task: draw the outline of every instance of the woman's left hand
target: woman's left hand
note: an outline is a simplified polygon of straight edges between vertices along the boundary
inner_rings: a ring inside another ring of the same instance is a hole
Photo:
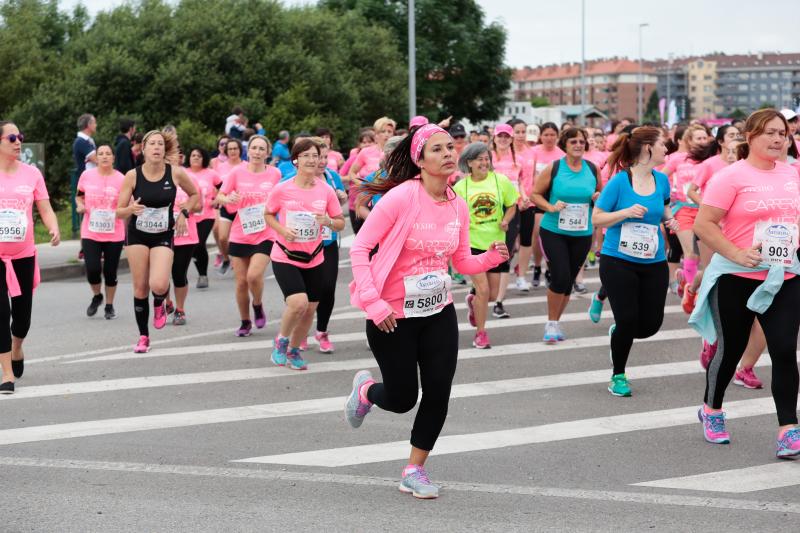
[[[186,220],[182,213],[177,218],[175,222],[175,235],[181,237],[188,235],[188,225]]]
[[[509,254],[508,249],[505,243],[501,241],[495,241],[492,245],[492,249],[499,253],[504,260],[505,261],[509,259]]]
[[[60,243],[60,233],[58,229],[54,230],[49,230],[49,234],[51,235],[51,239],[50,242],[51,246],[58,246]]]

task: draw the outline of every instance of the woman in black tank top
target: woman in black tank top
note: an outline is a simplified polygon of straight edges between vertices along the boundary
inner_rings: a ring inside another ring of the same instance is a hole
[[[127,173],[121,189],[117,211],[117,218],[129,218],[126,241],[126,253],[131,271],[134,293],[134,309],[140,337],[134,349],[135,354],[149,351],[149,330],[148,326],[149,310],[148,291],[152,291],[154,298],[154,328],[161,329],[166,323],[166,312],[164,301],[168,294],[173,255],[172,244],[174,231],[186,232],[186,220],[199,202],[199,192],[181,166],[171,164],[177,153],[177,140],[174,134],[153,130],[144,135],[142,143],[143,164]],[[172,213],[178,186],[188,194],[189,198],[176,219]]]

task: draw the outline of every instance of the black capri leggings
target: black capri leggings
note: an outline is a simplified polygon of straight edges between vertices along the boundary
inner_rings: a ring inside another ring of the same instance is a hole
[[[543,250],[549,264],[548,268],[550,272],[551,278],[549,285],[549,290],[556,294],[567,295],[571,294],[574,282],[591,248],[592,240],[592,235],[584,236],[567,236],[541,228],[540,237]]]
[[[82,239],[81,242],[84,255],[85,268],[88,282],[93,285],[101,284],[101,271],[105,282],[106,287],[115,287],[117,284],[117,276],[119,263],[124,241],[114,242],[101,242],[90,239]]]
[[[728,274],[721,276],[709,296],[713,320],[718,337],[718,348],[707,370],[707,382],[704,400],[706,404],[715,409],[721,409],[726,388],[730,382],[747,345],[754,318],[758,320],[764,331],[772,364],[772,393],[776,407],[779,426],[797,424],[798,369],[796,357],[798,331],[800,327],[800,315],[797,311],[797,304],[800,299],[800,276],[785,281],[765,313],[759,315],[746,307],[747,301],[762,281]]]
[[[379,330],[371,320],[367,321],[366,333],[369,344],[381,371],[383,382],[371,386],[368,391],[368,400],[386,411],[404,413],[413,409],[417,402],[418,392],[417,367],[422,386],[422,397],[412,429],[410,442],[413,447],[428,451],[432,450],[444,424],[447,414],[451,387],[457,364],[458,344],[458,323],[454,306],[450,304],[434,315],[426,317],[399,319],[398,326],[393,333],[385,333]]]
[[[188,285],[187,275],[191,260],[195,249],[198,245],[192,244],[186,245],[174,246],[174,255],[172,267],[172,277],[175,288],[181,288]]]
[[[32,309],[33,286],[35,263],[35,257],[31,257],[12,260],[12,264],[18,280],[21,292],[19,296],[9,298],[6,280],[6,263],[0,260],[0,294],[4,295],[0,299],[0,320],[3,324],[0,330],[0,353],[7,353],[11,351],[12,343],[12,335],[18,338],[25,338],[30,328]]]
[[[669,244],[669,249],[667,253],[667,262],[670,263],[676,264],[680,263],[681,258],[683,254],[682,247],[679,239],[676,233],[669,231],[667,233],[667,240]]]
[[[216,219],[208,219],[197,222],[197,227],[199,242],[195,247],[193,256],[195,261],[195,265],[199,276],[207,276],[209,257],[206,245],[207,240],[213,228]]]
[[[520,213],[518,210],[509,223],[507,232],[506,230],[505,240],[509,253],[509,263],[514,256],[515,252],[515,242],[520,233]]]
[[[614,375],[625,373],[625,368],[634,339],[645,339],[657,333],[662,324],[664,316],[664,308],[669,280],[668,268],[665,261],[654,263],[637,263],[604,254],[600,266],[600,278],[607,294],[614,316],[616,326],[611,337],[611,349]]]
[[[339,256],[339,250],[338,243],[335,242],[323,248],[324,257],[322,274],[323,280],[323,284],[316,313],[317,321],[317,331],[324,332],[328,331],[328,326],[335,302],[335,295],[336,285],[338,278]]]
[[[532,246],[532,241],[535,219],[535,211],[532,207],[520,212],[519,234],[520,246],[528,247]]]

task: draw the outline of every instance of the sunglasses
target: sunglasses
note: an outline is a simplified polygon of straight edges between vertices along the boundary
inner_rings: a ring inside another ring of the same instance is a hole
[[[17,134],[10,134],[6,136],[0,138],[1,139],[8,139],[11,144],[16,143],[18,139],[20,142],[24,142],[24,135],[21,133]]]

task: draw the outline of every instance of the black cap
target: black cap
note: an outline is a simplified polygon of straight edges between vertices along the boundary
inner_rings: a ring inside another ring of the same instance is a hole
[[[450,135],[454,137],[459,136],[464,136],[468,135],[463,125],[459,123],[455,123],[457,124],[452,125],[449,130]]]

